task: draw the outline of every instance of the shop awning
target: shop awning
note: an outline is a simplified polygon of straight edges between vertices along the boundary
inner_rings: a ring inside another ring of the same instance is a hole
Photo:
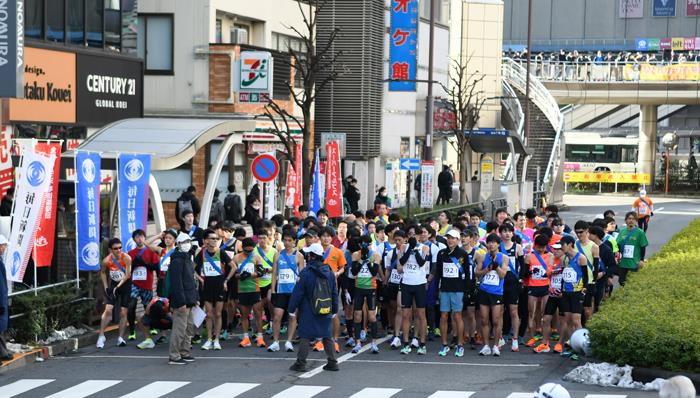
[[[243,133],[255,131],[256,123],[253,117],[237,116],[232,119],[151,118],[127,119],[118,121],[107,126],[95,133],[81,144],[77,150],[98,152],[102,152],[102,169],[116,169],[116,159],[119,153],[152,153],[152,170],[168,170],[173,169],[190,160],[195,155],[197,151],[208,143],[220,137],[224,138],[236,133],[243,139]],[[62,154],[62,167],[73,167],[74,150]]]

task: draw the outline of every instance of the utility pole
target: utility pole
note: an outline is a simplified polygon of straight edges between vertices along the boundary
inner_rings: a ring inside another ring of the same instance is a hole
[[[435,0],[429,0],[430,4],[429,54],[428,63],[428,88],[427,95],[426,118],[426,131],[424,144],[423,157],[424,160],[432,160],[433,121],[433,113],[434,109],[433,98],[433,90],[434,44],[435,16]]]
[[[526,71],[527,69],[526,78],[525,109],[524,140],[527,146],[530,130],[530,78],[531,56],[532,51],[531,48],[531,36],[532,14],[532,0],[528,0],[528,11],[527,34],[527,48]]]

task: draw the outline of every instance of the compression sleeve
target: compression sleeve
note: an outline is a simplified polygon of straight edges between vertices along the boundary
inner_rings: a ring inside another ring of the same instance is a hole
[[[643,261],[644,261],[646,252],[646,247],[641,247],[640,250],[640,260]]]
[[[353,261],[351,266],[351,270],[353,275],[357,275],[358,274],[361,267],[361,263],[358,261]]]
[[[370,268],[370,272],[372,276],[376,276],[378,273],[380,265],[377,263],[372,263],[369,268]]]

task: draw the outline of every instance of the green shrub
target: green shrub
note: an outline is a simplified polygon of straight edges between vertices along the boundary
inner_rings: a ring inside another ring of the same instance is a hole
[[[587,325],[591,332],[591,340],[597,358],[614,363],[671,370],[696,372],[700,370],[700,218],[676,235],[656,254],[649,259],[642,271],[631,274],[625,287],[616,291]]]

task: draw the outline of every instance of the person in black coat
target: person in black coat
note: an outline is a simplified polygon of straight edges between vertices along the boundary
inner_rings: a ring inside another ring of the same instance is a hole
[[[169,364],[181,365],[195,361],[190,352],[191,348],[190,342],[194,332],[193,307],[197,305],[199,299],[194,277],[194,265],[191,254],[192,246],[192,238],[187,234],[181,232],[176,239],[177,250],[172,254],[166,277],[169,288],[168,298],[173,315],[169,352]]]
[[[448,165],[444,165],[443,170],[438,176],[438,181],[439,195],[436,203],[438,206],[441,202],[444,204],[448,204],[451,198],[452,189],[452,185],[454,181],[452,173]]]
[[[358,210],[359,206],[359,201],[361,197],[360,191],[357,187],[357,181],[354,177],[348,178],[348,183],[346,184],[346,188],[344,196],[348,203],[350,210],[350,212],[354,212]]]
[[[7,280],[6,275],[6,270],[5,265],[2,259],[9,242],[4,235],[0,235],[0,360],[10,360],[13,358],[13,354],[7,349],[4,339],[2,335],[9,327],[9,311],[8,288],[8,284],[13,282]]]

